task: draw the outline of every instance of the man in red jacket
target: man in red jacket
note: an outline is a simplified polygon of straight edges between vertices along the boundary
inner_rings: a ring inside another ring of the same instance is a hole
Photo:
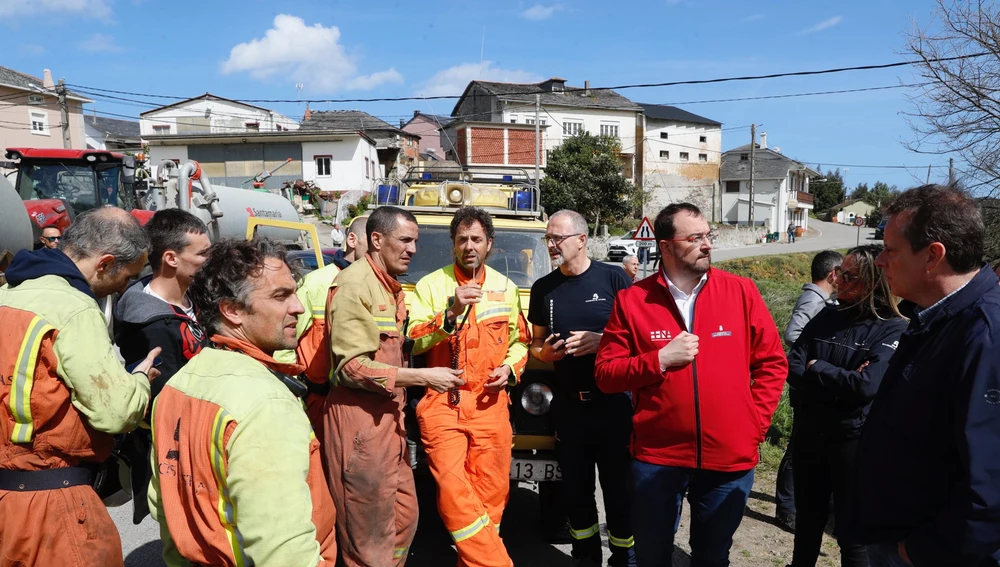
[[[758,448],[769,426],[787,375],[787,363],[777,328],[752,280],[711,268],[711,229],[696,205],[681,203],[665,207],[655,219],[654,232],[663,263],[661,272],[618,294],[598,351],[595,376],[598,387],[605,392],[631,392],[634,410],[632,444],[633,524],[637,564],[669,566],[685,490],[692,510],[691,543],[693,566],[728,566],[732,537],[741,522],[759,455]]]

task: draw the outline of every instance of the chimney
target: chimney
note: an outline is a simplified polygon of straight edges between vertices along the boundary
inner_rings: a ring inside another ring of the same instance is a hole
[[[312,112],[307,103],[306,108],[304,114],[303,121],[307,121],[311,119],[312,115]]]
[[[584,83],[584,96],[590,96],[590,85],[589,80],[585,80]]]
[[[51,71],[48,69],[44,69],[43,74],[43,87],[49,89],[54,88],[55,84],[52,77]]]
[[[768,148],[767,143],[767,133],[763,131],[760,135],[760,141],[759,145],[760,149],[766,149]]]
[[[403,128],[405,123],[404,119],[400,118],[399,121],[399,128],[401,129]]]

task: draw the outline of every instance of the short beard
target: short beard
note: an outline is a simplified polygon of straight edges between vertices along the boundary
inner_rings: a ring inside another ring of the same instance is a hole
[[[565,262],[565,258],[561,255],[554,257],[550,256],[550,260],[551,264],[553,270],[561,268],[559,267]]]

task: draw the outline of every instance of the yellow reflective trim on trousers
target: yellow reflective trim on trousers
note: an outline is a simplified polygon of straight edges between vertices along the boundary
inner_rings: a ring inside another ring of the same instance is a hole
[[[399,559],[405,556],[408,551],[408,547],[395,547],[393,553],[393,559]]]
[[[599,524],[594,524],[593,526],[580,530],[570,529],[570,534],[574,539],[581,540],[589,538],[599,533]]]
[[[629,548],[633,547],[634,543],[634,537],[630,536],[630,537],[626,539],[616,538],[609,533],[609,541],[610,545],[617,547],[624,548]]]
[[[218,510],[219,518],[228,535],[235,562],[238,567],[246,567],[247,563],[244,548],[244,539],[237,526],[237,512],[225,485],[226,467],[224,460],[225,446],[224,448],[225,433],[227,426],[233,419],[228,412],[220,408],[213,422],[213,441],[210,449],[210,453],[214,475],[216,479],[219,495]]]
[[[33,418],[30,406],[30,400],[34,377],[34,373],[42,340],[47,334],[55,329],[44,320],[36,315],[30,323],[21,344],[14,367],[13,381],[11,385],[10,406],[14,420],[14,424],[11,435],[11,442],[16,443],[30,443],[34,437]]]
[[[475,535],[489,524],[490,520],[488,514],[476,519],[476,520],[466,527],[450,532],[453,538],[456,543],[463,541]]]

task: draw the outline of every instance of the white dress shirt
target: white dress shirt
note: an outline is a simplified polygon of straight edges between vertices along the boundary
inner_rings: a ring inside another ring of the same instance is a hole
[[[681,315],[687,331],[693,332],[692,328],[693,310],[696,297],[704,286],[707,281],[707,273],[702,276],[698,283],[694,288],[690,295],[686,294],[675,285],[671,281],[664,271],[664,276],[668,289],[676,303]]]

